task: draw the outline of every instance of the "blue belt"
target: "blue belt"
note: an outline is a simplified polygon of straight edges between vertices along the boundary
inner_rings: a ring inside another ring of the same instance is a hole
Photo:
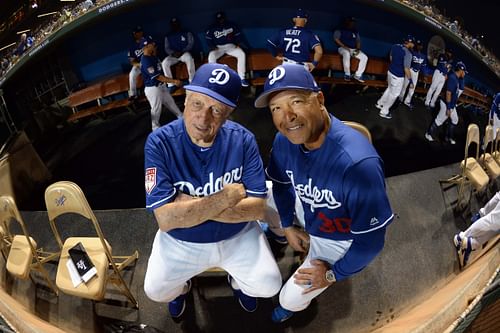
[[[296,64],[305,65],[303,64],[305,63],[296,61],[286,58],[285,56],[283,59],[284,62],[294,63]]]

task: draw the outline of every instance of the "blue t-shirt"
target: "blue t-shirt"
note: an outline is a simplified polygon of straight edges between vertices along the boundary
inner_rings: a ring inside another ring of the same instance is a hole
[[[241,33],[237,26],[230,22],[225,22],[221,25],[219,24],[213,25],[210,29],[206,31],[205,37],[210,48],[214,48],[218,45],[223,45],[231,43],[234,44],[238,44],[240,41]]]
[[[345,256],[333,265],[337,281],[345,278],[363,269],[383,245],[383,234],[386,226],[392,222],[393,215],[386,192],[382,161],[373,147],[366,138],[331,115],[331,126],[321,147],[315,150],[307,151],[300,145],[293,144],[279,132],[276,136],[273,145],[270,162],[266,170],[267,175],[273,182],[273,192],[283,228],[293,224],[295,196],[299,198],[304,210],[305,229],[310,235],[333,240],[354,240]],[[365,248],[368,252],[360,251],[359,239],[364,241],[372,235],[378,240],[381,231],[382,237],[379,243],[370,245]]]
[[[298,62],[310,62],[310,52],[318,45],[320,45],[319,37],[310,30],[302,27],[294,27],[292,28],[281,30],[277,33],[267,40],[271,47],[282,52],[285,58]]]
[[[178,192],[198,197],[207,196],[218,192],[222,189],[224,184],[235,183],[242,183],[245,187],[247,196],[266,198],[267,191],[262,163],[254,135],[242,126],[231,121],[226,121],[219,131],[212,146],[208,148],[199,147],[191,141],[186,131],[183,118],[170,123],[151,133],[148,138],[145,146],[146,208],[151,211],[174,200]],[[190,228],[171,229],[168,233],[175,238],[186,241],[203,243],[220,241],[231,237],[243,229],[248,222],[230,224],[209,220],[201,224]]]
[[[334,39],[340,39],[341,42],[348,47],[355,50],[358,40],[359,42],[360,38],[358,31],[356,30],[339,29],[334,32]]]
[[[420,70],[426,63],[426,58],[424,54],[420,52],[415,50],[416,51],[412,51],[412,57],[411,66],[410,64],[411,69],[415,71],[416,72],[420,71]]]
[[[496,114],[496,117],[500,119],[500,92],[494,96],[492,105],[490,111],[490,118],[493,118],[493,114]]]
[[[390,53],[392,59],[389,67],[389,71],[394,75],[398,77],[404,77],[405,75],[404,68],[410,68],[411,64],[412,57],[411,53],[408,48],[401,44],[396,44],[392,46]]]
[[[458,98],[460,87],[459,78],[457,77],[455,72],[451,72],[448,75],[447,81],[446,88],[447,91],[451,92],[451,99],[448,108],[451,109],[455,108]]]
[[[448,59],[448,58],[445,53],[443,53],[438,56],[438,61],[436,69],[440,71],[443,75],[447,75],[451,64],[451,59]]]
[[[147,87],[158,86],[161,82],[157,80],[158,75],[163,74],[162,68],[160,62],[156,56],[151,56],[143,55],[140,62],[141,64],[141,73],[143,78],[144,84]]]
[[[175,52],[188,52],[193,48],[194,42],[193,34],[190,32],[176,32],[168,35],[165,39],[165,51],[168,55],[172,55]]]
[[[143,54],[143,45],[140,43],[136,43],[129,49],[128,54],[128,58],[132,58],[136,60],[139,63]]]

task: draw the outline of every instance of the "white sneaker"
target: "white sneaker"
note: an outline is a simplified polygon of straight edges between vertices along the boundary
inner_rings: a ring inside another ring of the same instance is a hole
[[[379,112],[379,116],[386,119],[392,119],[392,114],[390,112],[386,114],[385,114],[381,112]]]
[[[431,142],[434,141],[433,137],[428,133],[426,131],[425,136],[425,138],[429,141]]]

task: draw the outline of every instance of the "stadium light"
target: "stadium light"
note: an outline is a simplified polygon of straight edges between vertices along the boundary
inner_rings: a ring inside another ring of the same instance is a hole
[[[16,44],[15,42],[12,43],[7,45],[2,47],[1,49],[0,47],[0,51],[1,51],[10,47]]]
[[[19,34],[17,35],[30,31],[30,29],[26,29],[26,30],[19,31],[15,34]]]
[[[53,11],[55,12],[43,13],[45,14],[40,14],[37,16],[38,18],[46,16],[51,15],[57,14],[57,12]]]

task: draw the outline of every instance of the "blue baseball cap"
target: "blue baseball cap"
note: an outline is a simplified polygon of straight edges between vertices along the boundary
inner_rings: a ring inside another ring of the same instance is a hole
[[[466,70],[466,65],[461,61],[460,61],[456,63],[455,67],[455,71],[458,70],[462,70],[466,73],[468,73],[467,68]]]
[[[263,92],[255,101],[254,105],[258,108],[268,107],[270,95],[276,92],[293,89],[312,91],[316,92],[320,90],[312,75],[303,65],[289,63],[285,63],[274,68],[270,73],[265,83]]]
[[[300,8],[296,11],[296,13],[294,17],[297,18],[303,18],[307,19],[308,17],[308,16],[307,12]]]
[[[223,64],[215,63],[203,64],[198,70],[197,70],[191,83],[183,88],[187,90],[201,93],[215,99],[220,102],[234,108],[238,101],[241,89],[241,80],[237,73],[228,66]]]
[[[151,36],[145,36],[147,37],[143,37],[139,40],[139,44],[143,46],[141,47],[144,47],[150,44],[154,44],[155,42]]]
[[[402,41],[407,42],[415,43],[415,39],[413,35],[409,34],[404,38],[404,40]]]

